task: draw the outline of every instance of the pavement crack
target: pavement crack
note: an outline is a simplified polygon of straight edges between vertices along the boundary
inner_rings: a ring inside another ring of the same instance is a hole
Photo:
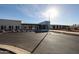
[[[45,36],[44,36],[42,40],[41,38],[41,40],[32,51],[31,53],[33,53],[38,47],[42,42],[48,34],[48,31]]]

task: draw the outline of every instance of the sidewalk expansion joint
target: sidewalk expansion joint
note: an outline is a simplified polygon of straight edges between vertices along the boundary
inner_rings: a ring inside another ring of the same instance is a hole
[[[45,36],[44,36],[42,40],[41,38],[41,40],[32,51],[31,53],[35,53],[34,52],[42,42],[48,34],[48,31]]]

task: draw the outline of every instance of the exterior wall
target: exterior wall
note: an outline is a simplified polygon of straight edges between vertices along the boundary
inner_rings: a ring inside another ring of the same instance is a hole
[[[70,28],[71,31],[79,32],[79,24],[73,24]]]
[[[18,30],[31,31],[48,31],[49,29],[58,30],[69,30],[70,28],[70,26],[64,25],[50,25],[50,22],[49,21],[45,21],[38,24],[21,24],[21,21],[15,20],[10,20],[0,19],[0,31],[3,30],[7,31]],[[78,26],[78,28],[79,28],[79,27]]]
[[[36,29],[36,25],[38,24],[21,24],[21,27],[23,31],[34,31]]]
[[[40,22],[39,24],[44,25],[46,25],[47,28],[45,29],[49,30],[50,28],[50,21],[42,21],[44,22]]]
[[[0,30],[15,30],[21,29],[21,21],[15,20],[6,20],[0,19]],[[2,28],[3,28],[4,29],[2,29]]]
[[[48,31],[50,26],[48,25],[51,24],[47,21],[42,22],[38,24],[21,24],[21,21],[15,20],[2,19],[0,19],[0,31],[4,31],[2,30],[7,31],[19,30],[28,31]]]
[[[56,30],[69,30],[70,28],[70,26],[64,25],[51,25],[51,28],[49,29]]]
[[[47,31],[49,30],[48,25],[43,25],[39,24],[38,27],[37,31],[44,31],[42,32]]]
[[[48,31],[48,26],[47,25],[35,24],[22,24],[22,30],[27,31]]]
[[[42,22],[38,24],[24,24],[26,23],[22,24],[21,23],[22,30],[27,31],[38,31],[36,32],[43,31],[48,31],[50,26],[50,25],[49,21],[46,21]]]

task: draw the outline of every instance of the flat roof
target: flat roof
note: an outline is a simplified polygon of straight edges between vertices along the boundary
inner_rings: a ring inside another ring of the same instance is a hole
[[[69,25],[60,25],[56,24],[58,25],[55,24],[50,26],[71,26]]]
[[[22,20],[18,20],[8,19],[0,19],[0,21],[20,21]]]
[[[27,23],[22,23],[22,25],[39,25],[39,24]]]
[[[27,23],[23,23],[20,25],[47,25],[45,24],[39,24]]]

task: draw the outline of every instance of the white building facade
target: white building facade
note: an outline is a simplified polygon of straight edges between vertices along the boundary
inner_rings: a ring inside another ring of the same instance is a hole
[[[21,21],[17,20],[10,20],[4,19],[0,19],[0,32],[2,30],[9,31],[16,30],[20,30],[21,28]]]

